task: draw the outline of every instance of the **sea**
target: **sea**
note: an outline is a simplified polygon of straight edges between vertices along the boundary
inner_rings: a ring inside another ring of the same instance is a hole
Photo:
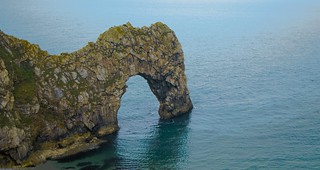
[[[168,25],[176,34],[184,49],[187,81],[194,108],[191,113],[169,120],[160,120],[158,113],[159,103],[151,91],[145,79],[138,76],[132,77],[127,81],[128,88],[122,99],[118,117],[120,129],[117,133],[107,137],[108,142],[96,149],[58,160],[50,160],[45,163],[30,169],[44,169],[48,170],[65,169],[183,169],[197,170],[270,169],[289,170],[300,169],[320,169],[320,0],[107,0],[88,1],[84,0],[0,0],[0,29],[6,33],[40,45],[42,49],[54,54],[78,50],[89,42],[94,42],[99,35],[111,27],[129,22],[136,27],[148,26],[159,21]]]

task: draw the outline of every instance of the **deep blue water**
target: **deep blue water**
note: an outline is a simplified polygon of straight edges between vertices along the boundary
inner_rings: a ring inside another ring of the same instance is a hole
[[[100,34],[112,26],[130,22],[135,26],[149,25],[158,21],[162,21],[175,31],[184,49],[187,78],[192,100],[195,107],[191,114],[168,121],[160,121],[158,114],[158,102],[151,92],[145,80],[140,77],[129,78],[127,92],[123,97],[118,115],[120,130],[117,134],[109,137],[109,142],[99,149],[58,161],[50,161],[36,168],[41,169],[83,168],[120,169],[320,169],[320,0],[314,0],[163,0],[124,0],[96,1],[74,0],[63,1],[53,0],[0,0],[0,29],[5,32],[38,44],[45,50],[55,54],[77,50],[90,41],[95,41]]]

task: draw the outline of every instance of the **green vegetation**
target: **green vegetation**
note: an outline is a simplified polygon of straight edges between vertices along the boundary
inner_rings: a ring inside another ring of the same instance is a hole
[[[13,125],[9,118],[4,114],[0,114],[0,128],[4,127],[5,126],[11,127]]]
[[[35,91],[35,80],[34,76],[33,69],[27,61],[20,63],[20,67],[18,66],[15,67],[15,72],[14,70],[16,82],[15,80],[14,83],[14,89],[13,93],[15,98],[15,102],[18,104],[23,104],[32,102],[33,97],[34,99]]]
[[[15,98],[15,102],[18,104],[22,104],[29,103],[31,102],[34,96],[35,92],[35,81],[34,77],[33,68],[29,62],[31,61],[27,60],[20,62],[19,61],[20,58],[16,56],[21,56],[23,55],[19,54],[18,50],[12,51],[12,55],[2,46],[0,46],[0,55],[3,60],[4,60],[5,64],[10,76],[13,81],[14,90],[13,93]]]
[[[120,74],[115,74],[115,75],[111,77],[107,80],[106,80],[104,84],[105,85],[105,89],[106,88],[110,86],[115,85],[115,82],[119,81],[121,78]]]
[[[110,28],[110,29],[99,36],[98,41],[105,40],[114,42],[115,40],[118,41],[125,35],[125,33],[122,28],[121,26],[116,26],[118,27],[114,27]]]

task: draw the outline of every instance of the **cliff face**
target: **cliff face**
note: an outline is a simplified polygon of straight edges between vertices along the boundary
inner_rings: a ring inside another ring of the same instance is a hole
[[[149,27],[135,28],[128,23],[121,26],[116,26],[101,34],[95,43],[91,42],[83,48],[73,53],[63,53],[59,55],[50,55],[37,46],[26,41],[18,39],[0,32],[0,166],[5,167],[17,165],[26,166],[34,165],[46,159],[77,152],[77,148],[99,143],[99,137],[115,132],[118,128],[117,117],[117,112],[120,106],[120,100],[126,89],[126,82],[131,76],[140,75],[146,79],[152,91],[160,103],[159,112],[160,118],[167,119],[188,112],[192,109],[192,105],[186,83],[183,50],[174,32],[162,23],[155,23]]]

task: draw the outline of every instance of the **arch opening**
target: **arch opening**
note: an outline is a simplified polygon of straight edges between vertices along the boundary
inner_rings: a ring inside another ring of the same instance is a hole
[[[157,112],[159,106],[159,102],[157,98],[150,89],[146,79],[140,75],[136,75],[129,78],[126,83],[126,89],[121,97],[120,106],[118,112],[118,121],[120,126],[129,124],[133,123],[139,123],[143,119],[149,119],[146,121],[153,121],[158,119]]]

